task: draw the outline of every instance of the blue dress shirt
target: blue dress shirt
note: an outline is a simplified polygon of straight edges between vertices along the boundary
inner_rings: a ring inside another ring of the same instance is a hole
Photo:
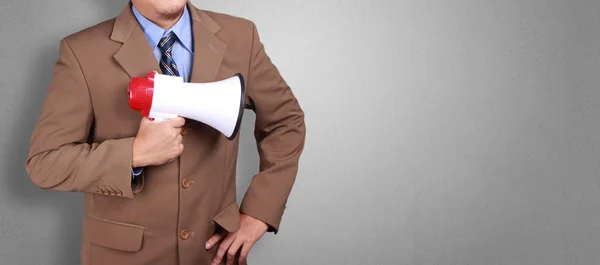
[[[192,34],[191,22],[189,12],[186,5],[182,16],[177,23],[167,30],[163,29],[152,22],[139,13],[139,11],[132,5],[133,14],[141,27],[149,44],[153,51],[157,64],[159,63],[162,53],[158,45],[160,39],[172,33],[177,36],[177,40],[174,45],[172,51],[172,56],[178,68],[180,74],[183,78],[185,82],[189,82],[192,66],[193,57]],[[139,176],[142,172],[143,168],[132,168],[132,177]]]

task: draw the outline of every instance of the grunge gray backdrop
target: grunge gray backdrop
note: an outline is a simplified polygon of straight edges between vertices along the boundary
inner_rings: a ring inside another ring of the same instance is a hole
[[[197,7],[244,17],[256,22],[267,51],[293,89],[306,113],[307,143],[297,180],[278,236],[266,235],[249,255],[251,264],[271,265],[364,264],[470,264],[595,265],[600,263],[600,3],[594,0],[481,1],[477,0],[310,0],[288,1],[266,0],[194,0]],[[122,0],[0,0],[0,265],[76,265],[79,259],[82,213],[81,194],[43,191],[33,186],[24,170],[29,137],[44,98],[61,37],[118,15],[126,2]],[[241,196],[259,165],[252,134],[253,113],[247,111],[243,126],[239,165],[239,191]]]

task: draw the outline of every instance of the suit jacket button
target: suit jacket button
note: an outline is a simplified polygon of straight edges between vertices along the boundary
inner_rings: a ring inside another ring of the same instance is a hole
[[[123,196],[123,193],[121,191],[117,191],[116,195],[117,194],[119,196]]]
[[[189,188],[191,186],[191,182],[188,178],[184,178],[182,181],[182,187],[185,188]]]
[[[189,238],[190,234],[191,233],[187,230],[182,230],[180,233],[180,238],[183,240],[185,240]]]
[[[105,195],[109,195],[110,193],[109,194],[108,190],[102,190],[103,194]]]
[[[98,188],[96,192],[100,194],[104,193],[103,192],[102,189],[100,189]]]
[[[109,193],[110,195],[115,196],[116,194],[116,192],[112,190],[110,190]]]

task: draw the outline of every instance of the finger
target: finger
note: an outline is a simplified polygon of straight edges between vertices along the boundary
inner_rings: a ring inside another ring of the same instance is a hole
[[[225,234],[226,233],[215,233],[212,237],[211,236],[207,242],[206,241],[205,247],[206,249],[210,249],[220,241],[224,238]]]
[[[176,137],[176,143],[180,143],[181,145],[183,138],[184,137],[180,134],[179,133]]]
[[[241,250],[241,255],[240,253],[239,261],[240,265],[245,265],[246,263],[247,257],[254,243],[250,242],[246,242],[243,246]]]
[[[220,264],[220,263],[225,255],[225,254],[235,239],[235,235],[233,234],[228,234],[220,245],[214,258],[212,264]]]
[[[184,145],[182,144],[180,144],[180,155],[182,153],[184,149]]]
[[[181,133],[183,129],[183,127],[177,127],[173,130],[175,130],[175,135],[181,134]]]
[[[185,123],[185,119],[182,117],[177,117],[169,120],[170,124],[174,127],[182,127]]]
[[[242,241],[241,238],[237,238],[232,244],[229,248],[227,252],[227,265],[232,265],[235,259],[235,257],[240,247],[243,243],[243,239]]]

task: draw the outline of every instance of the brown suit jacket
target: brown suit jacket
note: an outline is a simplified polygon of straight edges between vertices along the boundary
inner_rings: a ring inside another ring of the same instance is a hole
[[[236,202],[236,164],[239,137],[230,141],[213,128],[192,120],[186,122],[187,134],[183,137],[184,151],[175,161],[159,166],[145,168],[143,175],[131,181],[132,144],[142,116],[129,108],[126,92],[131,77],[142,76],[153,70],[161,71],[129,4],[119,16],[73,34],[61,40],[59,56],[41,113],[31,137],[30,153],[26,162],[26,169],[33,183],[43,189],[84,193],[85,212],[81,256],[83,265],[209,264],[218,248],[206,251],[203,244],[220,227],[233,232],[240,227],[240,211],[267,223],[273,233],[278,231],[288,196],[294,183],[305,138],[304,114],[292,92],[265,52],[254,23],[245,19],[197,9],[189,3],[188,7],[191,15],[194,40],[194,61],[190,82],[210,82],[225,79],[239,72],[245,78],[247,93],[244,106],[256,113],[255,134],[260,160],[260,172],[254,176],[240,206]]]

